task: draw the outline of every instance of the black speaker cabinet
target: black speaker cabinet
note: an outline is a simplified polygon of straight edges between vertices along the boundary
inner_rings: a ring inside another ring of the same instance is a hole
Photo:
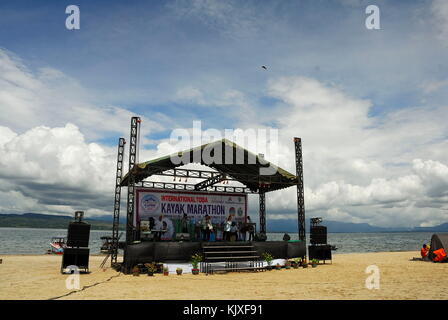
[[[88,247],[90,234],[90,224],[89,224],[82,222],[71,222],[68,227],[67,244],[68,247]]]
[[[330,245],[321,245],[317,246],[313,245],[308,246],[309,254],[309,260],[314,259],[326,261],[324,260],[332,260],[332,256],[331,247]]]
[[[327,244],[327,228],[324,226],[315,226],[310,228],[310,243],[313,244]]]
[[[310,243],[313,244],[327,244],[327,235],[325,234],[323,235],[311,235],[310,238]]]
[[[61,269],[61,273],[69,266],[76,266],[81,270],[87,272],[89,268],[89,249],[87,248],[65,248],[63,253]]]
[[[327,227],[325,226],[315,226],[310,228],[310,233],[313,234],[327,234]]]

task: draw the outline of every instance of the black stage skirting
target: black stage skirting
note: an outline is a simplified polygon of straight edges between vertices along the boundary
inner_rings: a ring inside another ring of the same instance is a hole
[[[297,242],[275,241],[255,242],[153,242],[150,241],[127,245],[124,250],[124,267],[129,268],[141,263],[160,262],[189,262],[193,254],[202,253],[202,246],[237,246],[252,245],[261,257],[262,252],[269,252],[276,259],[286,259],[306,256],[306,247],[305,242],[301,241]]]

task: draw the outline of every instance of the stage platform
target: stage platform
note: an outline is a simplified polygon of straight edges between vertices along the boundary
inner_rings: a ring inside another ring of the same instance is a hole
[[[204,242],[184,241],[186,242],[164,241],[157,242],[149,241],[144,241],[139,243],[129,244],[125,247],[124,252],[123,271],[129,270],[134,266],[141,263],[162,262],[189,262],[192,255],[198,253],[202,254],[204,246],[214,246],[218,247],[223,246],[252,246],[257,252],[260,257],[265,252],[270,253],[274,259],[286,259],[306,256],[306,247],[305,242],[301,241],[292,242],[282,241],[263,241],[213,242]]]

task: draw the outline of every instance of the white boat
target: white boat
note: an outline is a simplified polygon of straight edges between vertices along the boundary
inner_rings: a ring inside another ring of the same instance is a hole
[[[50,254],[63,254],[64,250],[64,249],[66,246],[66,238],[61,236],[57,237],[52,237],[50,244],[50,248],[47,253]]]

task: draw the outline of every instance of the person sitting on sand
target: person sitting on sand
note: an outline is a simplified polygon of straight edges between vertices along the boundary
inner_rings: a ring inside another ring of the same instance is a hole
[[[423,260],[428,260],[429,258],[428,256],[429,250],[428,246],[425,244],[423,244],[423,247],[421,249],[421,256]]]

